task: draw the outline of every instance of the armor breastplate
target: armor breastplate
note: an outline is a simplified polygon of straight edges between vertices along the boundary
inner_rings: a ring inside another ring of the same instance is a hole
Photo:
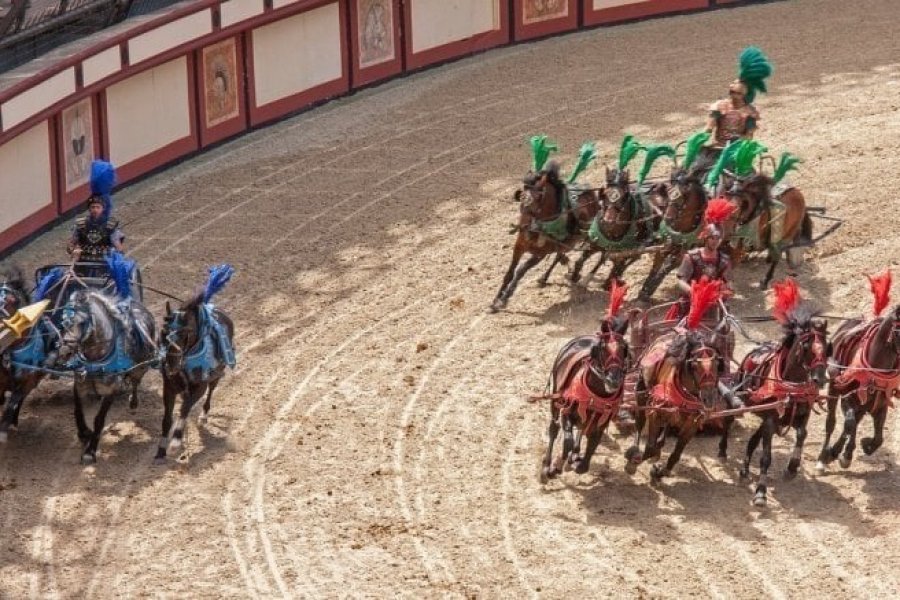
[[[100,260],[104,257],[111,245],[110,233],[114,230],[114,226],[109,223],[100,224],[87,220],[78,228],[78,241],[79,245],[82,249],[82,258],[86,260]]]
[[[740,108],[733,108],[729,102],[722,102],[716,107],[720,114],[717,124],[716,131],[716,144],[722,146],[726,145],[730,140],[740,137],[747,133],[747,120],[755,115],[755,109],[751,108],[751,105],[746,105]]]
[[[691,252],[691,259],[693,266],[693,272],[690,281],[699,281],[704,275],[713,280],[718,280],[722,279],[727,263],[720,254],[715,262],[709,262],[703,259],[699,252]]]

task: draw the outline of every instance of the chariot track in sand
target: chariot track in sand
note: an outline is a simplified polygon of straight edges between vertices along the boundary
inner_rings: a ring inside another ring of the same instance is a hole
[[[651,142],[678,141],[703,125],[706,106],[725,91],[743,46],[759,44],[776,64],[770,93],[757,101],[763,116],[759,138],[776,153],[789,149],[806,160],[794,178],[812,205],[824,205],[848,224],[814,250],[799,283],[832,314],[866,314],[872,303],[862,275],[899,260],[894,240],[900,225],[894,178],[900,167],[900,44],[894,30],[900,16],[895,0],[796,0],[600,29],[490,52],[356,94],[236,140],[116,194],[117,212],[148,284],[182,296],[201,283],[206,265],[230,260],[239,273],[218,301],[236,320],[239,367],[218,389],[208,425],[189,425],[186,458],[152,466],[162,411],[159,375],[148,375],[137,411],[118,401],[109,416],[96,467],[80,467],[68,384],[46,381],[25,404],[19,429],[0,450],[0,596],[7,598],[230,597],[554,597],[576,593],[590,597],[687,596],[792,598],[815,591],[823,597],[895,596],[900,589],[900,420],[891,412],[885,446],[870,458],[858,453],[851,469],[815,477],[813,467],[822,440],[824,416],[813,415],[800,478],[773,482],[768,510],[752,509],[750,488],[737,482],[737,468],[754,417],[739,424],[726,466],[715,461],[714,439],[695,439],[668,483],[653,489],[644,465],[633,479],[623,472],[626,438],[605,439],[589,474],[538,484],[537,472],[546,437],[547,408],[523,400],[543,387],[557,349],[569,337],[592,330],[607,299],[596,281],[572,289],[559,269],[546,289],[536,288],[537,271],[527,277],[504,313],[485,314],[508,263],[517,208],[511,195],[530,163],[525,138],[545,132],[561,144],[564,168],[584,140],[599,140],[600,156],[611,164],[623,132]],[[45,234],[7,260],[30,268],[62,258],[67,225]],[[761,262],[738,267],[737,315],[762,314]],[[778,439],[772,473],[785,466],[792,440]],[[635,285],[648,267],[644,260],[626,276]],[[775,327],[755,326],[755,337],[775,337]],[[148,292],[151,310],[161,316],[163,302]],[[601,165],[594,165],[584,180],[600,182]],[[668,280],[656,298],[675,294]]]

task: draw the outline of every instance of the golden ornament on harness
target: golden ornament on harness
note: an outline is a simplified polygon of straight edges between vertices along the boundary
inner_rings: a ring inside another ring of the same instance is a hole
[[[21,338],[26,331],[36,324],[38,320],[49,305],[50,300],[43,300],[43,301],[21,308],[8,319],[2,320],[2,325],[0,325],[0,351],[4,350],[14,342]]]

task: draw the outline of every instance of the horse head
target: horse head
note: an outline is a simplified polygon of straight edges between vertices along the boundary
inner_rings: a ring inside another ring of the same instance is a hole
[[[113,339],[115,328],[114,324],[115,314],[114,300],[104,298],[99,292],[87,290],[75,290],[61,310],[60,344],[57,351],[59,359],[66,361],[79,352],[89,359],[100,359],[108,354],[115,340]]]
[[[719,396],[718,385],[719,377],[724,369],[724,360],[711,336],[697,331],[690,331],[676,340],[670,350],[670,354],[680,369],[680,380],[686,391],[696,395],[707,408],[713,408]]]
[[[529,172],[523,180],[523,189],[516,191],[515,197],[520,203],[520,210],[523,220],[550,220],[558,216],[562,209],[562,198],[566,188],[560,178],[560,165],[555,161],[549,161],[543,170],[536,172]]]
[[[201,298],[198,297],[181,305],[178,309],[173,310],[170,304],[166,301],[166,313],[161,331],[161,339],[166,370],[170,372],[176,372],[182,369],[186,352],[190,350],[199,341],[198,303]]]
[[[630,176],[628,169],[610,169],[606,167],[606,186],[604,190],[605,203],[608,212],[612,211],[616,214],[621,213],[627,205],[627,201],[631,195],[631,191],[629,182]]]
[[[16,267],[9,267],[0,273],[0,314],[5,318],[12,316],[17,310],[28,303],[28,293],[24,283],[24,276],[20,268]]]
[[[623,384],[629,360],[629,349],[624,337],[629,323],[628,318],[607,318],[602,321],[600,329],[596,334],[597,342],[591,346],[591,368],[595,375],[599,377],[608,391],[618,390]]]
[[[742,225],[748,222],[758,214],[760,209],[769,206],[771,190],[774,183],[773,179],[761,173],[752,173],[745,176],[733,176],[730,183],[726,188],[726,196],[738,206],[738,223]]]
[[[698,219],[702,217],[702,208],[705,204],[706,198],[706,193],[700,180],[696,174],[690,172],[679,166],[671,172],[667,193],[668,200],[664,217],[669,222],[677,221],[682,215],[684,210],[690,205],[691,201],[696,201]]]

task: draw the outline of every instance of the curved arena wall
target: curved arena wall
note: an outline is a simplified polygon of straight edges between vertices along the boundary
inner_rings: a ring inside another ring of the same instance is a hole
[[[87,200],[90,161],[97,156],[111,160],[118,168],[120,185],[187,155],[257,126],[368,85],[479,51],[577,29],[660,15],[759,0],[200,0],[81,51],[0,93],[0,252],[4,252]]]

